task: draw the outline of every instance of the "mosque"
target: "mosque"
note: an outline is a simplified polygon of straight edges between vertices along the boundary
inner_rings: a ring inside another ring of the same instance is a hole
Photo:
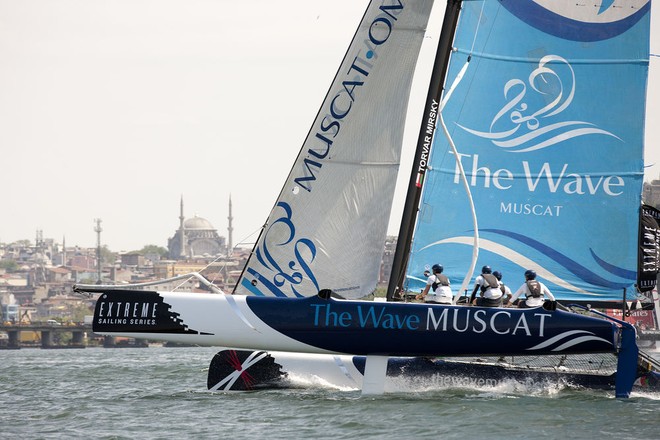
[[[183,197],[181,197],[179,223],[179,228],[175,231],[174,236],[168,239],[168,257],[173,260],[189,259],[196,257],[203,257],[216,256],[221,254],[228,255],[227,250],[232,248],[231,241],[232,226],[231,197],[229,201],[229,244],[226,243],[225,238],[219,235],[217,231],[207,219],[200,217],[196,215],[191,218],[184,218]]]

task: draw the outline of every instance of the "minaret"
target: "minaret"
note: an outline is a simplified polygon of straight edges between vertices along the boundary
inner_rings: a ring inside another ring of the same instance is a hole
[[[232,223],[233,219],[232,212],[232,206],[231,195],[230,193],[229,199],[229,203],[228,228],[228,237],[227,252],[227,256],[231,256],[233,252],[233,241],[232,236],[233,230]]]
[[[62,249],[62,266],[65,267],[67,266],[66,244],[65,236],[63,236]]]
[[[186,240],[184,222],[185,219],[184,214],[184,210],[183,195],[181,195],[180,206],[180,217],[179,215],[180,223],[179,233],[180,235],[180,246],[181,244],[180,253],[180,258],[185,259],[186,255],[185,249],[186,247]]]
[[[94,220],[96,224],[94,230],[97,234],[97,284],[102,284],[102,272],[101,249],[101,234],[102,230],[101,225],[101,219],[98,218]]]

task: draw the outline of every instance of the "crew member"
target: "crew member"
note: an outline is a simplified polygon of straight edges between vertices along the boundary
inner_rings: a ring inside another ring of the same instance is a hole
[[[512,296],[512,292],[510,288],[502,282],[502,278],[503,276],[501,272],[499,271],[494,271],[493,274],[497,279],[499,283],[500,290],[501,290],[503,294],[502,298],[504,303],[508,302]]]
[[[451,304],[453,299],[453,294],[450,286],[450,282],[447,276],[443,274],[443,266],[439,264],[432,265],[432,274],[427,279],[427,283],[424,289],[417,299],[422,299],[427,303],[434,303]]]
[[[525,296],[524,300],[519,301],[518,308],[532,308],[542,306],[545,300],[555,301],[555,297],[553,295],[545,285],[536,279],[537,273],[533,270],[528,270],[524,272],[525,281],[513,295],[508,302],[512,303],[524,294]]]
[[[470,304],[474,305],[475,304],[485,306],[500,306],[502,294],[499,288],[499,283],[496,277],[492,273],[492,269],[487,265],[482,267],[481,273],[475,280],[475,285],[470,298]],[[480,292],[480,300],[474,300],[478,291]],[[484,302],[483,298],[487,298],[488,300]]]

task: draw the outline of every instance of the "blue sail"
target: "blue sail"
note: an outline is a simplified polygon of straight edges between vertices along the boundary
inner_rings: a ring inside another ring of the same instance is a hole
[[[640,0],[594,2],[586,4],[562,0],[490,0],[464,2],[444,90],[452,91],[441,114],[464,169],[471,197],[462,183],[456,156],[439,126],[435,134],[407,271],[407,290],[423,288],[423,271],[436,262],[443,264],[455,290],[470,271],[475,232],[479,238],[477,270],[484,264],[504,273],[503,281],[515,290],[522,282],[525,269],[533,269],[559,300],[621,301],[624,287],[630,297],[636,279],[638,222],[643,178],[643,138],[650,35],[650,1]],[[476,229],[472,217],[470,196],[476,212]]]

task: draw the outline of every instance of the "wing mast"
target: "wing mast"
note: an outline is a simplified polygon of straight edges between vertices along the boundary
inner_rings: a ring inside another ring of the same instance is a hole
[[[412,237],[418,210],[426,168],[433,136],[435,131],[438,113],[437,113],[444,84],[455,32],[462,3],[462,0],[447,0],[447,3],[428,92],[426,100],[424,116],[420,129],[403,212],[387,293],[387,301],[393,300],[402,290],[408,258],[412,243]]]

